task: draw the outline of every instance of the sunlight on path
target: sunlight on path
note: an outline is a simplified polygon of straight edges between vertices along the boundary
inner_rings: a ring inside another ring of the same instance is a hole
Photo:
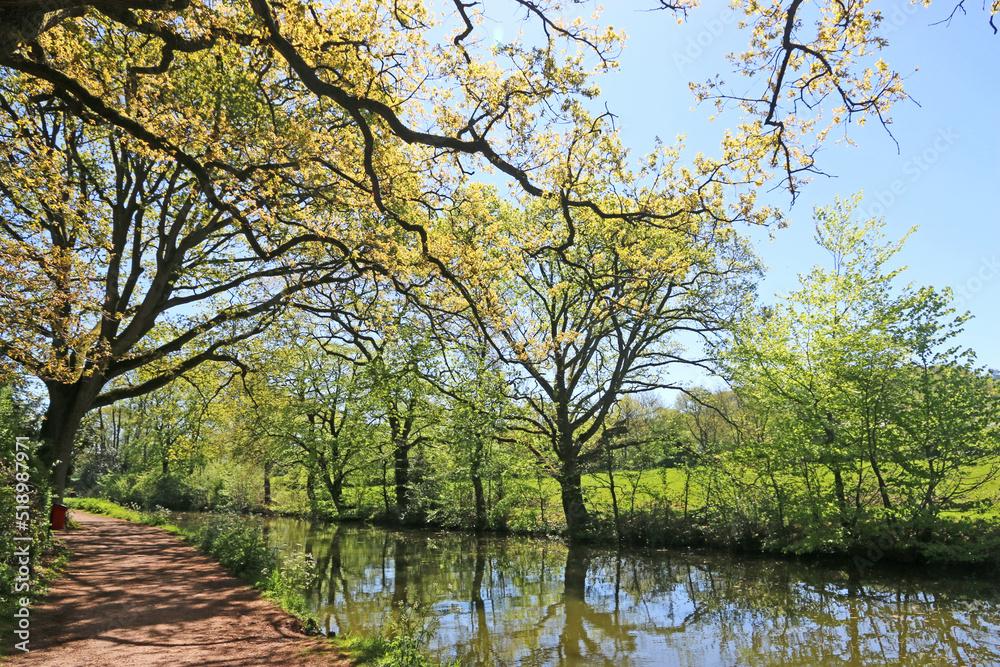
[[[320,645],[320,640],[306,638],[298,631],[297,622],[237,579],[226,574],[220,566],[161,529],[76,511],[72,515],[82,528],[65,532],[64,540],[74,553],[65,576],[55,583],[44,604],[32,610],[30,652],[7,659],[3,664],[24,667],[35,665],[67,667],[113,665],[117,667],[169,665],[202,665],[207,667],[348,665],[347,661],[335,662],[332,656],[302,655]]]

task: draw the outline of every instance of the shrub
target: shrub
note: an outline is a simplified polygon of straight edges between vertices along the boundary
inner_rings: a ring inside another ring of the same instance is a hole
[[[350,650],[355,661],[360,664],[372,663],[378,667],[437,667],[441,664],[433,661],[426,655],[426,647],[433,633],[433,623],[418,606],[398,607],[393,613],[393,617],[389,624],[387,634],[379,633],[368,637],[349,636],[343,641],[343,645]],[[448,667],[456,667],[461,663],[457,660]]]
[[[281,607],[305,621],[306,610],[306,601],[304,594],[315,582],[317,578],[315,559],[309,554],[298,552],[284,557],[276,569],[272,571],[264,587],[269,597],[277,602]]]
[[[100,479],[97,485],[99,495],[110,502],[123,505],[138,503],[142,500],[135,491],[137,475],[124,473],[114,473],[106,475]]]
[[[219,515],[199,528],[194,537],[194,541],[203,552],[217,560],[234,574],[255,585],[261,585],[278,566],[279,561],[276,550],[269,546],[264,530],[263,522],[257,519],[234,515]]]
[[[52,501],[47,472],[35,453],[36,443],[28,442],[27,447],[18,448],[16,438],[30,435],[25,411],[14,400],[12,392],[8,387],[0,385],[0,550],[0,584],[4,593],[0,598],[0,626],[8,637],[7,627],[13,617],[13,602],[21,597],[35,598],[41,591],[49,573],[44,557],[51,555],[53,544],[49,530],[49,520]],[[31,568],[27,581],[19,578],[20,558],[14,550],[29,545]],[[30,538],[24,541],[14,541],[15,536]]]
[[[139,520],[142,523],[153,526],[162,526],[170,522],[170,511],[163,507],[157,505],[151,511],[141,512]]]

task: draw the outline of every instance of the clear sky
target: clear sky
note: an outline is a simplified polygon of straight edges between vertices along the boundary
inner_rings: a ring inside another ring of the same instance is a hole
[[[1000,37],[994,35],[978,2],[969,7],[967,17],[959,12],[949,25],[930,25],[946,17],[956,3],[938,2],[928,8],[898,0],[872,4],[883,10],[889,46],[881,54],[893,69],[908,76],[906,89],[919,105],[908,101],[892,109],[892,132],[899,145],[877,124],[849,130],[858,146],[831,145],[819,155],[819,167],[834,177],[815,176],[791,209],[787,192],[768,194],[767,201],[782,207],[789,217],[789,228],[775,231],[773,241],[758,233],[757,251],[770,269],[760,291],[762,301],[797,287],[797,276],[829,258],[813,241],[812,209],[859,191],[866,193],[862,209],[868,216],[885,216],[887,238],[896,239],[915,224],[920,227],[897,257],[908,268],[902,279],[921,285],[954,289],[958,307],[975,315],[959,343],[978,352],[978,363],[1000,369],[1000,217],[997,202],[1000,186]],[[687,84],[721,72],[729,82],[742,83],[730,70],[724,54],[745,49],[747,34],[739,29],[725,2],[707,2],[692,11],[681,27],[670,13],[637,10],[659,4],[651,0],[607,4],[602,21],[625,29],[630,38],[621,58],[621,69],[598,80],[605,102],[615,115],[625,142],[638,157],[650,150],[656,135],[669,143],[679,134],[685,134],[688,148],[714,155],[724,130],[739,119],[730,111],[709,122],[714,109],[709,103],[696,107]],[[584,2],[578,11],[588,16],[597,3]],[[517,32],[518,24],[497,26]]]

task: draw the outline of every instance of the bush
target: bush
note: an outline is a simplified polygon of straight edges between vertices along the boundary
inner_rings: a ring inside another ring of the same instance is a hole
[[[138,476],[133,474],[119,473],[106,475],[100,479],[97,485],[98,492],[101,497],[113,503],[120,505],[138,504],[142,500],[134,490]]]
[[[269,597],[279,604],[283,609],[295,615],[302,620],[306,621],[307,604],[304,594],[315,582],[317,578],[315,559],[309,554],[298,552],[287,556],[283,558],[277,568],[272,571],[264,587]]]
[[[198,493],[189,482],[187,477],[176,473],[165,474],[149,472],[141,474],[127,473],[115,473],[103,476],[99,484],[99,492],[102,497],[120,505],[137,505],[144,508],[161,507],[176,511],[186,511],[199,508]]]
[[[203,552],[217,560],[234,574],[255,585],[261,585],[279,565],[277,551],[269,546],[262,520],[234,515],[220,515],[199,528],[194,537],[194,542]]]
[[[140,515],[139,522],[152,526],[162,526],[168,524],[170,519],[170,511],[163,507],[156,505],[151,511],[141,512]]]
[[[36,443],[28,441],[26,446],[18,447],[16,438],[30,435],[26,413],[14,400],[11,389],[0,385],[0,550],[0,584],[4,593],[0,598],[0,626],[8,637],[7,626],[13,618],[14,601],[22,597],[37,599],[50,572],[44,559],[52,553],[53,544],[49,529],[52,499],[46,470],[36,455]],[[29,548],[31,569],[26,581],[18,571],[22,566],[14,550],[25,546]],[[30,539],[15,541],[15,536]]]

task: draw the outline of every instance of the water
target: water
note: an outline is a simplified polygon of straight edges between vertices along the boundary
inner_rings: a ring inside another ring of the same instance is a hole
[[[462,665],[656,666],[719,665],[1000,665],[1000,584],[982,578],[923,574],[913,569],[868,571],[861,577],[849,562],[841,568],[760,558],[742,558],[682,551],[615,551],[566,547],[563,543],[522,538],[489,538],[425,531],[398,531],[352,526],[314,526],[302,521],[280,519],[269,522],[273,542],[283,549],[305,549],[316,557],[321,577],[308,599],[326,632],[371,632],[387,626],[393,607],[415,605],[434,618],[436,628],[429,649],[440,659],[462,658]]]

